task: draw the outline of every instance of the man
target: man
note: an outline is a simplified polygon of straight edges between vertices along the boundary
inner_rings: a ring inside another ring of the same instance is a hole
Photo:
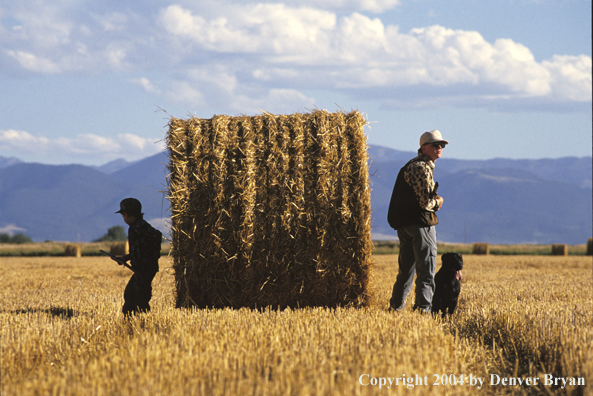
[[[414,310],[419,310],[425,313],[430,313],[434,288],[434,278],[437,253],[435,225],[439,222],[435,212],[443,206],[443,198],[437,195],[438,184],[433,181],[433,173],[436,160],[441,157],[443,149],[448,142],[442,139],[442,134],[438,130],[434,130],[421,135],[418,156],[407,163],[398,174],[391,198],[388,214],[388,221],[391,227],[397,230],[400,246],[398,261],[399,271],[394,285],[390,304],[390,308],[398,311],[404,308],[407,295],[411,291],[413,279],[416,273],[416,285]]]
[[[124,305],[121,311],[126,315],[141,312],[146,312],[150,310],[149,302],[152,296],[151,282],[159,269],[158,264],[161,246],[162,234],[143,219],[141,202],[134,198],[126,198],[120,202],[120,210],[116,212],[121,214],[125,223],[129,226],[128,236],[129,246],[129,254],[118,258],[125,262],[131,261],[131,267],[134,272],[127,285],[124,292]]]

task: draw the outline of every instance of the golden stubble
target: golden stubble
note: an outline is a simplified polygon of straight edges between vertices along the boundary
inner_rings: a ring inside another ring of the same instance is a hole
[[[374,267],[370,285],[374,293],[369,308],[311,308],[278,310],[224,309],[175,309],[175,281],[168,257],[161,258],[161,270],[153,280],[152,312],[125,320],[120,312],[123,290],[131,273],[106,258],[2,258],[0,284],[1,394],[12,395],[183,395],[192,394],[311,395],[403,394],[425,395],[522,394],[590,392],[590,386],[559,389],[548,387],[485,386],[480,390],[470,386],[433,386],[437,374],[487,377],[491,374],[530,377],[551,373],[556,376],[585,378],[588,385],[593,378],[592,347],[593,343],[591,257],[509,256],[465,256],[461,297],[457,312],[451,319],[435,319],[412,312],[390,313],[386,309],[396,272],[397,256],[373,256]],[[367,378],[426,376],[428,385],[416,386],[412,390],[402,385],[380,390],[377,386],[362,386],[358,379],[365,373]]]

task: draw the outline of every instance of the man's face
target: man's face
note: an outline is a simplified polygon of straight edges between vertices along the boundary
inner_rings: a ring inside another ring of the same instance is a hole
[[[443,149],[445,145],[446,144],[437,142],[438,143],[432,143],[426,144],[422,146],[422,150],[423,154],[430,158],[433,162],[437,159],[441,157]]]

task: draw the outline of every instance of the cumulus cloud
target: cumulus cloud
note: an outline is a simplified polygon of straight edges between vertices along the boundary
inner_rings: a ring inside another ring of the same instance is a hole
[[[0,22],[1,38],[0,68],[9,68],[2,58],[9,59],[23,71],[44,74],[125,72],[138,75],[126,80],[173,103],[222,109],[226,111],[247,112],[251,109],[275,107],[290,111],[299,110],[313,102],[310,91],[336,91],[346,95],[371,97],[386,104],[397,102],[394,93],[406,88],[419,107],[427,103],[423,92],[438,91],[443,102],[472,104],[493,99],[563,102],[591,102],[591,57],[586,55],[571,56],[557,55],[551,59],[538,62],[527,47],[510,39],[500,39],[489,42],[478,32],[452,29],[438,25],[421,27],[405,32],[381,20],[381,12],[398,7],[400,0],[302,0],[296,6],[294,1],[214,1],[194,2],[181,0],[173,4],[163,1],[143,9],[111,10],[107,4],[104,11],[84,12],[84,1],[72,7],[41,3],[33,9],[16,5],[12,9],[12,24]],[[160,73],[159,86],[144,76]],[[273,101],[283,96],[283,104]]]
[[[84,162],[90,158],[94,161],[104,162],[123,157],[129,160],[140,159],[164,150],[164,142],[158,142],[154,139],[146,138],[131,134],[121,134],[116,137],[106,137],[93,134],[80,134],[73,137],[60,137],[51,139],[44,136],[36,136],[24,130],[0,130],[0,150],[5,153],[10,153],[28,161],[36,160],[32,155],[43,155],[57,159],[65,157],[70,158],[77,158]]]
[[[163,28],[175,38],[196,49],[211,53],[232,53],[244,60],[243,54],[256,55],[259,62],[251,76],[263,83],[281,83],[288,89],[308,84],[318,88],[333,89],[371,89],[419,85],[424,86],[448,87],[469,86],[478,94],[483,85],[482,98],[491,97],[493,91],[498,93],[498,98],[548,97],[552,100],[566,100],[583,101],[591,100],[591,93],[585,89],[590,82],[590,57],[556,57],[552,60],[538,63],[528,48],[509,39],[501,39],[488,43],[478,32],[449,29],[438,25],[415,29],[403,34],[396,26],[386,25],[378,18],[373,18],[357,13],[341,17],[327,11],[308,9],[291,9],[282,3],[237,7],[220,18],[207,20],[190,9],[175,5],[162,10],[160,20]]]
[[[235,53],[267,55],[282,55],[311,57],[311,52],[316,55],[315,46],[320,45],[325,49],[328,43],[323,40],[324,32],[335,27],[336,15],[330,12],[308,8],[291,8],[282,4],[258,4],[254,5],[235,5],[222,15],[208,20],[192,10],[176,5],[170,6],[161,11],[159,21],[164,30],[173,37],[181,38],[185,45],[194,45],[201,49],[221,53]]]
[[[585,56],[560,56],[556,55],[550,60],[545,61],[541,64],[547,69],[550,74],[550,84],[554,92],[556,92],[560,98],[571,101],[591,101],[592,73],[592,61],[591,57]]]

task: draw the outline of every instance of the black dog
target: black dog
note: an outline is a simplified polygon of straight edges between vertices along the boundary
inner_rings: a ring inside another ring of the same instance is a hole
[[[447,253],[442,255],[442,266],[435,276],[435,290],[432,303],[432,312],[436,314],[440,314],[444,317],[448,314],[452,315],[456,308],[461,288],[460,282],[461,276],[460,272],[463,267],[463,262],[462,255],[458,253]]]

